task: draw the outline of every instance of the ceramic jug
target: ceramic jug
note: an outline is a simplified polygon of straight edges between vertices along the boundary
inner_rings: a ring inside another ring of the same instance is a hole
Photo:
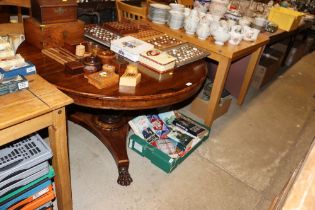
[[[10,43],[14,51],[16,52],[16,51],[19,46],[25,39],[25,38],[24,34],[21,34],[16,33],[12,34],[8,34],[8,40]]]
[[[241,42],[243,38],[242,30],[242,26],[238,25],[236,25],[231,27],[230,36],[231,36],[229,42],[230,44],[235,45],[239,45],[240,41]]]
[[[213,34],[215,40],[215,44],[220,45],[224,45],[224,42],[228,41],[230,37],[230,35],[224,28],[220,26]]]
[[[199,21],[198,12],[197,10],[193,9],[190,14],[185,20],[185,24],[184,27],[187,34],[192,35],[196,32]]]
[[[199,39],[203,40],[207,39],[210,34],[210,30],[209,25],[207,22],[200,22],[198,25],[198,27],[196,32]]]

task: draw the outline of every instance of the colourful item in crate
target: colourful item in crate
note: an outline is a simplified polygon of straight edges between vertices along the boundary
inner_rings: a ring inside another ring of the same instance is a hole
[[[305,14],[304,13],[295,11],[291,9],[280,7],[274,7],[270,9],[270,14],[269,12],[268,20],[278,25],[279,28],[286,31],[291,31],[297,28],[300,22],[300,21]]]

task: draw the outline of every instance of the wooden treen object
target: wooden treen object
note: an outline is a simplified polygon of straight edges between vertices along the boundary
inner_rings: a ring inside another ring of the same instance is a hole
[[[130,5],[126,3],[119,1],[121,0],[116,0],[116,4],[118,21],[122,21],[124,19],[138,20],[142,19],[146,19],[147,14],[147,10],[146,7],[139,7]]]

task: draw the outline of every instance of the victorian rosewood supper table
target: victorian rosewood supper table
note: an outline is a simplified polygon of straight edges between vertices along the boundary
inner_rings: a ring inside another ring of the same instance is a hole
[[[76,111],[70,115],[70,119],[86,128],[96,135],[110,151],[117,164],[119,176],[117,182],[122,185],[129,185],[132,181],[128,170],[129,162],[126,150],[126,138],[129,130],[128,121],[135,110],[144,110],[163,107],[175,104],[183,101],[196,94],[201,87],[206,77],[207,73],[206,66],[204,61],[198,61],[175,69],[173,75],[166,79],[158,80],[143,73],[141,80],[137,87],[125,87],[113,86],[112,88],[98,89],[87,82],[83,74],[73,75],[65,73],[64,68],[62,65],[42,54],[40,50],[27,43],[23,43],[19,50],[25,59],[30,61],[36,65],[37,72],[48,81],[53,84],[69,96],[74,100],[74,104],[78,105]],[[126,66],[121,61],[119,72],[122,75]]]
[[[174,30],[165,25],[156,24],[151,22],[147,20],[141,20],[141,24],[146,23],[156,30],[169,34],[175,37],[194,44],[207,50],[210,52],[209,58],[218,62],[218,65],[208,105],[205,111],[204,119],[206,126],[211,126],[216,117],[216,113],[219,108],[219,103],[223,89],[224,89],[226,79],[232,62],[249,55],[251,56],[247,67],[244,66],[246,69],[239,95],[237,101],[240,106],[244,100],[249,87],[250,83],[252,77],[256,66],[260,58],[262,52],[269,39],[265,34],[260,34],[255,42],[251,42],[243,41],[237,46],[232,45],[227,43],[226,42],[224,46],[216,45],[212,37],[210,37],[206,40],[200,40],[195,36],[187,35],[183,29],[179,30]]]

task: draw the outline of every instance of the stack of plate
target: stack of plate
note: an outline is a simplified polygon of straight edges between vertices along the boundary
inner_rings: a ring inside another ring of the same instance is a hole
[[[168,15],[169,11],[171,8],[167,5],[155,3],[151,4],[150,3],[149,12],[149,19],[153,22],[159,24],[165,24],[168,20]]]

